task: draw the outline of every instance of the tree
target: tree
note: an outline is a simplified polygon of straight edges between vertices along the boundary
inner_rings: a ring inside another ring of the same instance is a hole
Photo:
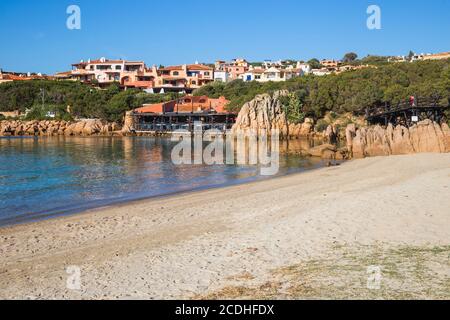
[[[320,69],[321,67],[320,61],[318,59],[314,58],[312,59],[307,62],[313,70],[314,69]]]
[[[413,57],[415,54],[414,52],[410,50],[408,56],[407,56],[409,61],[411,61]]]
[[[358,57],[358,55],[357,54],[353,52],[348,52],[350,53],[346,53],[343,59],[343,62],[347,63],[355,61]]]

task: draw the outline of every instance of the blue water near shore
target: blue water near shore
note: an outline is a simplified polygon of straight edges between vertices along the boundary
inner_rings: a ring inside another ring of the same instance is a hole
[[[225,165],[174,165],[171,160],[171,151],[175,143],[163,138],[135,137],[97,137],[93,138],[77,137],[41,137],[37,138],[0,138],[0,226],[19,223],[79,212],[91,209],[128,201],[194,190],[225,186],[269,178],[260,175],[260,168],[253,166]],[[319,167],[324,164],[319,160],[281,155],[279,176]]]

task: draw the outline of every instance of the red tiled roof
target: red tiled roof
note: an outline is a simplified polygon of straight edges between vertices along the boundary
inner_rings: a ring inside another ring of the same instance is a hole
[[[161,68],[158,70],[167,71],[181,70],[184,68],[181,65],[179,66],[170,66],[162,68]]]
[[[105,59],[107,60],[103,61],[100,59],[95,59],[97,60],[85,61],[79,63],[71,64],[74,66],[84,65],[93,64],[123,64],[121,63],[130,64],[142,64],[145,62],[141,61],[135,61],[117,60],[111,60]]]
[[[206,71],[213,70],[213,68],[211,67],[205,66],[207,65],[195,64],[190,64],[192,65],[187,65],[187,69],[190,70],[202,70]]]

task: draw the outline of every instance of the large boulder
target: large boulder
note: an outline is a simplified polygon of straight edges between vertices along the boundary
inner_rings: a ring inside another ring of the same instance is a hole
[[[101,121],[99,120],[86,120],[82,132],[82,134],[88,136],[97,134],[101,132],[103,125]]]
[[[326,159],[333,159],[335,158],[335,154],[337,150],[336,146],[331,144],[323,144],[309,149],[308,152],[311,156],[316,157],[320,157]]]
[[[240,111],[235,124],[231,130],[235,133],[242,132],[246,133],[250,132],[254,132],[258,134],[266,133],[267,134],[271,132],[271,130],[279,130],[280,137],[287,137],[289,134],[289,126],[286,115],[283,109],[280,99],[281,96],[285,96],[289,93],[286,91],[277,91],[272,95],[266,94],[258,95],[251,101],[244,104]]]
[[[430,120],[425,120],[409,128],[400,125],[395,127],[388,125],[387,129],[380,126],[365,127],[355,130],[354,125],[349,125],[346,129],[346,140],[347,148],[351,157],[358,158],[369,156],[400,155],[405,154],[430,152],[433,153],[450,152],[450,130],[446,124],[440,125]]]

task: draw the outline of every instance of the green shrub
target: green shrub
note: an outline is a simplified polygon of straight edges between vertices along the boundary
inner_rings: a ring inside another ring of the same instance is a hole
[[[57,118],[64,119],[72,119],[73,117],[92,118],[96,118],[113,121],[122,121],[124,112],[140,106],[144,103],[157,103],[174,99],[179,95],[171,93],[165,94],[149,94],[139,90],[133,90],[121,91],[118,84],[113,84],[105,90],[100,90],[87,85],[71,81],[50,81],[36,80],[30,81],[11,82],[0,84],[0,111],[11,111],[18,110],[23,113],[31,109],[26,118],[31,120],[47,119],[46,114],[49,110],[57,110]],[[71,116],[65,110],[67,106],[71,107]],[[45,107],[41,107],[44,103]]]
[[[286,89],[292,92],[302,92],[303,94],[300,99],[302,106],[302,111],[308,117],[319,119],[324,117],[326,113],[331,111],[337,115],[348,112],[355,113],[373,105],[388,102],[395,104],[402,101],[407,101],[409,96],[413,94],[419,98],[432,98],[444,104],[449,104],[450,88],[450,60],[432,61],[423,61],[411,63],[387,63],[384,57],[368,57],[363,62],[373,62],[374,67],[320,77],[310,75],[291,79],[285,82],[245,82],[237,80],[225,84],[219,83],[208,85],[196,90],[195,95],[209,95],[213,97],[225,96],[230,102],[229,110],[239,111],[243,104],[253,99],[257,94],[270,93],[276,90]]]
[[[329,125],[329,123],[323,119],[319,119],[316,124],[315,129],[317,132],[321,132],[326,130]]]

